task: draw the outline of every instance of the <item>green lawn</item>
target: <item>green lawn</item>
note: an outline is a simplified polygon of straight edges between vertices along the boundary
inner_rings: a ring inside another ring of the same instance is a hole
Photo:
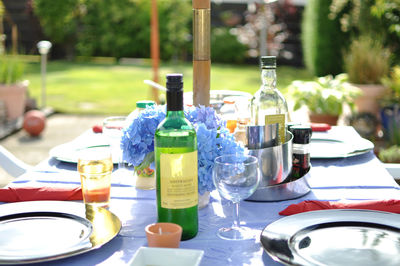
[[[129,114],[135,107],[136,101],[150,98],[150,87],[142,81],[152,78],[151,66],[147,64],[126,65],[85,63],[75,63],[63,61],[49,61],[47,69],[47,106],[52,106],[57,112],[88,114]],[[244,91],[254,94],[260,86],[260,72],[257,65],[241,65],[237,66],[218,64],[212,64],[211,77],[211,89],[238,90]],[[164,86],[166,73],[184,73],[184,91],[192,91],[192,63],[166,63],[161,65],[160,72],[160,83]],[[304,69],[281,66],[278,69],[278,86],[285,94],[285,88],[293,79],[312,79],[311,75]],[[40,63],[31,63],[27,66],[25,78],[30,81],[29,94],[40,103],[41,95]]]

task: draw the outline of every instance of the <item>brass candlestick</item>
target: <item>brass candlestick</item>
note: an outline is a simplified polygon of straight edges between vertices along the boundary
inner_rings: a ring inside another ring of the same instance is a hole
[[[156,0],[152,0],[151,5],[151,57],[152,61],[153,81],[156,83],[160,82],[159,81],[159,63],[160,59],[159,42],[159,29],[157,2]],[[159,102],[158,91],[155,87],[151,87],[151,98],[158,103]]]
[[[210,54],[210,19],[211,15],[210,0],[193,0],[193,103],[195,106],[202,105],[209,106],[210,102],[210,69],[211,65]]]

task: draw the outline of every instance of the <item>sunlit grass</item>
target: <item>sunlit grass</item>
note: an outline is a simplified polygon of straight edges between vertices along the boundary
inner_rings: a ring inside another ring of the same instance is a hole
[[[59,112],[87,114],[129,114],[135,107],[136,101],[151,98],[151,89],[143,80],[152,78],[152,70],[150,65],[107,65],[84,63],[75,63],[63,61],[50,61],[47,68],[46,85],[47,105],[52,107]],[[254,94],[260,87],[260,73],[257,65],[234,65],[212,64],[211,77],[211,90],[237,90],[244,91]],[[186,92],[192,90],[192,63],[167,63],[161,65],[159,73],[160,79],[159,83],[164,85],[166,73],[184,73],[184,88]],[[312,79],[311,75],[304,69],[281,66],[278,70],[278,86],[285,94],[285,89],[290,82],[296,79]],[[29,92],[30,96],[37,100],[40,106],[41,92],[40,64],[32,63],[27,67],[26,78],[30,81]]]

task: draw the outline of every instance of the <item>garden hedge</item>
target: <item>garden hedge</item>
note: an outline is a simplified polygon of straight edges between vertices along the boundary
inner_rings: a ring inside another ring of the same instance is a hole
[[[303,14],[302,25],[302,42],[305,65],[313,75],[320,76],[331,74],[335,75],[343,72],[343,66],[342,51],[345,46],[347,40],[345,34],[341,32],[338,19],[332,20],[328,17],[331,0],[308,0]]]
[[[55,5],[53,0],[34,0],[34,12],[38,17],[45,33],[51,41],[61,46],[71,55],[92,56],[137,57],[150,57],[150,9],[151,1],[147,0],[67,0],[59,1]],[[193,48],[190,38],[192,15],[191,0],[159,0],[158,5],[161,58],[181,57]]]
[[[67,57],[72,58],[76,55],[86,57],[97,56],[122,58],[120,57],[150,58],[150,20],[151,0],[64,0],[54,5],[54,0],[34,0],[34,10],[40,21],[45,33],[49,39],[66,52]],[[160,40],[160,55],[162,59],[181,59],[190,61],[192,53],[192,0],[157,0]],[[236,36],[232,35],[227,28],[213,29],[211,44],[211,52],[213,62],[241,63],[245,60],[247,47],[239,42]]]

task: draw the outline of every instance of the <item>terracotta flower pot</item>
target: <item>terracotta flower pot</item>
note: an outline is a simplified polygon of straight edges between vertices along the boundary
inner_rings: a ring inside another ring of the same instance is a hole
[[[309,114],[310,120],[311,122],[316,123],[326,123],[330,125],[337,125],[338,117],[340,117],[336,115],[320,114]]]
[[[11,85],[0,84],[0,101],[3,101],[5,103],[7,115],[7,120],[10,121],[16,120],[24,115],[27,87],[25,84],[20,83],[18,84],[9,84]]]
[[[378,120],[380,117],[380,108],[378,100],[382,98],[384,95],[386,91],[386,89],[383,85],[379,84],[351,84],[356,87],[360,88],[363,94],[360,96],[356,98],[355,103],[356,108],[359,113],[365,112],[372,113]]]

